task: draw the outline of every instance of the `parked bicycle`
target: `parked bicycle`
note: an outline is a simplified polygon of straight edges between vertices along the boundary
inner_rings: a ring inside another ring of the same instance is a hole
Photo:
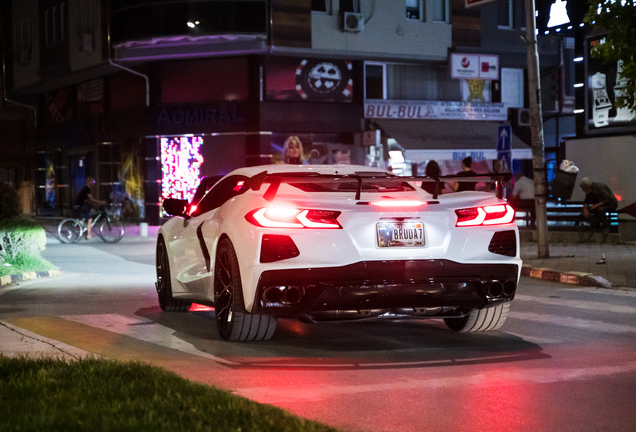
[[[97,230],[99,236],[105,243],[115,243],[121,240],[125,233],[123,224],[105,208],[102,208],[91,216],[93,220],[93,228]],[[62,243],[75,243],[87,233],[87,228],[85,220],[79,216],[75,218],[68,218],[61,221],[58,226],[58,237]]]

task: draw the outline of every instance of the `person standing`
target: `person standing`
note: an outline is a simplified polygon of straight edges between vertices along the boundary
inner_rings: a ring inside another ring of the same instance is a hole
[[[472,159],[470,156],[462,159],[462,171],[456,174],[456,176],[463,177],[472,177],[477,175],[475,171],[471,171]],[[469,191],[474,191],[476,188],[476,182],[454,182],[451,186],[454,192]]]
[[[605,184],[598,182],[592,182],[587,176],[580,181],[580,186],[586,195],[583,206],[582,218],[588,220],[593,229],[600,229],[605,234],[609,233],[610,223],[607,217],[607,212],[611,212],[617,209],[618,202],[612,190]]]
[[[440,179],[439,178],[441,174],[441,170],[438,163],[434,160],[430,160],[427,164],[425,170],[425,176],[436,179]],[[422,182],[421,188],[430,194],[434,194],[437,187],[437,184],[433,182]],[[441,190],[437,193],[439,194],[443,193],[443,188],[444,184],[439,185]]]
[[[88,176],[85,181],[85,186],[80,191],[75,199],[74,206],[80,213],[82,217],[86,222],[87,228],[86,239],[89,240],[92,238],[91,232],[92,226],[92,221],[91,212],[93,204],[104,205],[105,201],[100,201],[93,197],[92,188],[96,182],[92,176]]]

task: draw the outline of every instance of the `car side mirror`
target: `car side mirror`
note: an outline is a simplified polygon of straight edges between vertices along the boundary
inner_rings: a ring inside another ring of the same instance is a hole
[[[189,204],[187,200],[183,200],[170,198],[168,198],[163,201],[163,206],[162,204],[163,209],[168,215],[173,216],[179,216],[189,218],[189,216],[187,213],[188,204]]]

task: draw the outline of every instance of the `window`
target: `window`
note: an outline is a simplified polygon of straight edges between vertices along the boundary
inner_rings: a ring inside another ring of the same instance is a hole
[[[64,40],[66,37],[66,3],[62,2],[44,11],[44,37],[45,45],[49,46]]]
[[[514,15],[513,0],[508,0],[497,4],[497,25],[499,29],[513,29],[513,21]]]
[[[365,99],[386,99],[385,64],[379,64],[367,63],[365,66]]]
[[[312,12],[319,12],[327,14],[331,14],[331,0],[312,0],[311,3],[311,8]]]
[[[339,9],[340,13],[347,12],[352,12],[356,13],[360,12],[359,1],[360,0],[339,0]]]
[[[32,49],[32,21],[30,20],[21,23],[15,27],[15,53],[16,59],[19,64],[27,64],[30,60]]]
[[[448,7],[447,0],[433,0],[433,21],[444,22],[448,21],[447,15],[447,11]]]
[[[84,34],[93,33],[95,30],[95,7],[94,0],[81,0],[80,5],[80,12],[79,33]]]
[[[421,13],[422,9],[421,7],[420,0],[406,0],[406,19],[421,20]]]
[[[501,102],[506,104],[508,107],[513,108],[517,107],[524,108],[524,69],[506,68],[501,68]]]
[[[195,217],[219,207],[232,198],[246,191],[245,190],[241,191],[240,185],[242,185],[244,181],[248,179],[248,177],[239,175],[235,175],[227,178],[218,183],[210,190],[204,196],[199,203],[196,210],[191,215]]]

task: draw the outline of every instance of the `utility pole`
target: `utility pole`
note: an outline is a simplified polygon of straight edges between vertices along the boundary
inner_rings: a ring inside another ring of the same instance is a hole
[[[535,9],[535,0],[525,0],[526,14],[526,31],[528,78],[530,106],[533,166],[535,201],[536,227],[539,258],[549,258],[549,247],[547,239],[547,211],[546,207],[547,195],[547,183],[544,152],[544,141],[540,87],[540,77],[539,60],[537,43]]]

